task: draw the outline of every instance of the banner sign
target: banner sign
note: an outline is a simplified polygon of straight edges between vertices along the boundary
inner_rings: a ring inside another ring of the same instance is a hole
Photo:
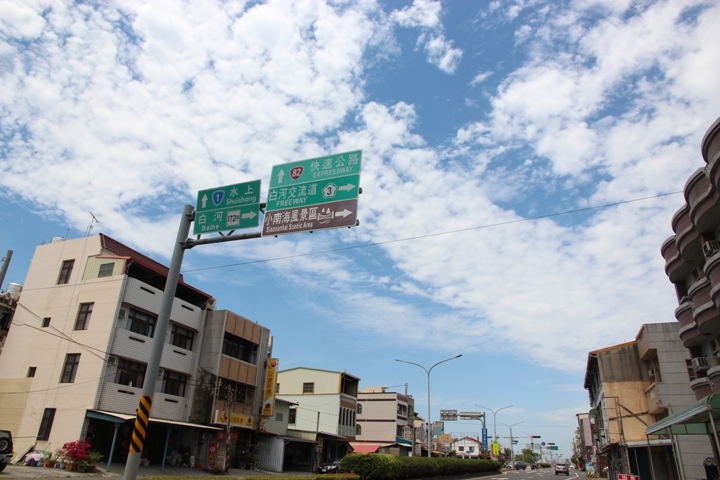
[[[262,412],[262,416],[274,416],[275,400],[275,396],[277,372],[279,361],[277,358],[269,358],[266,371],[266,379],[265,383],[263,407]]]

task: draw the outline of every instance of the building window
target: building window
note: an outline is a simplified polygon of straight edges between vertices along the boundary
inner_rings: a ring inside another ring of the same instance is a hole
[[[187,383],[187,375],[183,375],[175,372],[171,372],[166,370],[163,376],[163,387],[162,392],[166,394],[184,397]]]
[[[136,310],[131,308],[129,311],[126,327],[127,330],[152,338],[154,334],[154,330],[156,319],[156,317]]]
[[[459,452],[463,452],[464,450],[464,446],[458,446],[458,450]]]
[[[304,394],[309,393],[311,394],[314,393],[314,383],[310,382],[306,382],[308,383],[303,383],[303,392]]]
[[[276,395],[280,393],[280,383],[276,383],[275,393]]]
[[[58,285],[63,284],[68,284],[72,271],[74,264],[74,259],[72,260],[67,260],[63,261],[63,262],[57,283]]]
[[[113,263],[105,263],[100,265],[99,271],[98,273],[98,277],[108,277],[113,275],[114,268],[115,264]]]
[[[92,312],[94,303],[82,303],[79,308],[76,320],[75,330],[87,330],[89,322]]]
[[[171,333],[171,344],[178,347],[191,351],[193,346],[194,336],[194,331],[188,329],[173,323]]]
[[[712,340],[710,345],[712,350],[712,359],[711,363],[715,366],[720,366],[720,335]]]
[[[243,406],[252,407],[254,403],[255,387],[237,382],[227,379],[223,379],[218,391],[217,399],[225,401],[228,397],[232,398],[234,404]]]
[[[226,332],[225,331],[223,342],[223,354],[249,363],[256,364],[257,356],[257,350],[258,346],[246,340]]]
[[[362,433],[362,428],[360,424],[357,424],[356,427],[356,436],[360,436]]]
[[[290,407],[289,412],[288,420],[288,424],[294,425],[296,422],[297,408],[295,407]]]
[[[37,436],[37,440],[43,440],[45,441],[49,439],[50,434],[56,410],[55,408],[45,408],[43,414],[41,421],[39,430]]]
[[[115,379],[115,383],[133,387],[142,388],[146,371],[146,364],[131,361],[123,359],[119,359]]]
[[[36,373],[36,367],[32,366],[28,368],[27,377],[34,377]]]
[[[50,325],[51,317],[44,317],[42,321],[42,328],[46,328]]]
[[[686,367],[688,372],[689,380],[692,381],[696,379],[697,377],[694,367],[693,368],[692,360],[686,359]]]
[[[357,405],[357,414],[362,414],[362,405],[363,404],[359,403]]]
[[[281,412],[276,412],[275,419],[276,422],[282,422],[283,420],[283,413]]]
[[[80,354],[67,354],[66,357],[62,375],[60,383],[73,383],[78,369]]]

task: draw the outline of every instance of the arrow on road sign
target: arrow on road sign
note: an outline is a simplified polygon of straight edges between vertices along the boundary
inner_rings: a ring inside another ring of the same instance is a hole
[[[249,218],[251,219],[258,215],[257,214],[257,213],[253,211],[250,211],[252,212],[242,214],[241,217],[245,219],[245,218]]]
[[[356,185],[351,184],[347,184],[347,185],[339,187],[339,190],[342,191],[348,191],[356,187]]]
[[[335,212],[335,216],[337,217],[338,216],[347,217],[347,216],[352,214],[354,212],[346,210],[341,210],[343,211],[339,211]]]

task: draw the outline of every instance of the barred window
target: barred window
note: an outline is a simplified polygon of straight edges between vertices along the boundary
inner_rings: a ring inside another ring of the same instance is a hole
[[[187,383],[187,375],[185,375],[165,370],[163,377],[163,384],[162,391],[163,393],[177,396],[185,396],[185,392]]]
[[[74,383],[75,377],[78,369],[80,354],[67,354],[66,357],[61,378],[60,383]]]
[[[98,277],[107,277],[112,276],[114,269],[115,264],[113,263],[105,263],[100,265],[99,271],[98,273]]]
[[[89,322],[92,312],[94,303],[83,303],[80,304],[76,320],[75,330],[87,330]]]
[[[173,323],[171,333],[171,344],[178,347],[188,350],[192,350],[195,332],[189,329],[183,327]]]
[[[70,276],[72,272],[74,264],[74,259],[72,260],[67,260],[63,261],[60,273],[58,278],[57,285],[64,284],[68,284],[69,282]]]
[[[126,327],[127,330],[152,338],[154,334],[154,329],[156,320],[155,316],[130,308],[129,312]]]
[[[115,379],[115,383],[134,387],[142,388],[146,371],[146,364],[131,361],[123,359],[119,359]]]

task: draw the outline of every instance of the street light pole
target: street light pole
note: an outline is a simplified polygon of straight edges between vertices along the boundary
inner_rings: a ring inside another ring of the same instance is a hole
[[[512,425],[508,425],[501,422],[498,422],[502,425],[504,425],[508,427],[510,431],[510,441],[511,457],[511,461],[514,465],[515,460],[514,455],[514,451],[513,447],[514,443],[514,438],[512,432],[512,427],[522,423],[525,423],[521,421],[513,424]]]
[[[431,427],[430,419],[431,413],[431,405],[430,374],[433,368],[442,363],[444,363],[462,356],[462,353],[457,355],[443,360],[438,362],[433,365],[428,369],[422,365],[414,362],[404,361],[406,360],[395,359],[395,361],[415,365],[421,368],[426,372],[427,376],[428,405],[427,426],[428,453],[427,457],[431,457],[432,442]],[[414,444],[413,449],[414,451]]]
[[[494,441],[497,442],[496,423],[496,413],[504,409],[509,408],[514,406],[515,405],[510,405],[499,408],[495,410],[476,404],[477,407],[487,410],[491,411],[493,413],[494,431]]]

